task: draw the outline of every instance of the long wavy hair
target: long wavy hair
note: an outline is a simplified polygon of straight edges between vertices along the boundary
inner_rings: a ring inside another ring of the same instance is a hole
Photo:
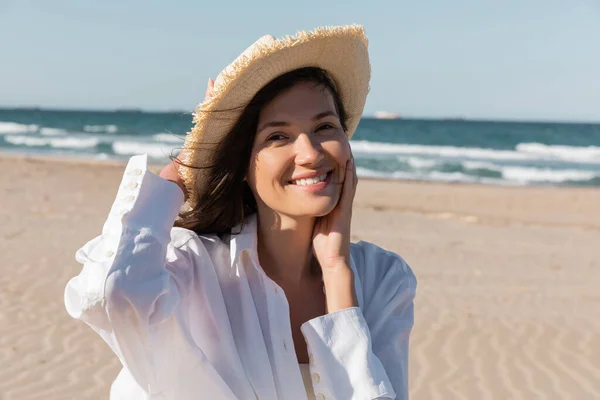
[[[198,200],[192,209],[181,213],[173,226],[189,229],[198,234],[215,234],[220,235],[240,232],[231,232],[234,227],[243,225],[246,217],[256,213],[257,207],[254,196],[245,180],[247,174],[261,110],[281,93],[302,82],[311,82],[332,94],[342,127],[346,131],[346,114],[339,95],[332,80],[324,69],[313,67],[304,67],[279,76],[263,87],[246,106],[234,126],[224,139],[212,149],[200,150],[206,152],[206,165],[200,167],[181,164],[189,168],[202,169],[207,178],[202,185],[197,187]],[[229,110],[212,111],[221,113]]]

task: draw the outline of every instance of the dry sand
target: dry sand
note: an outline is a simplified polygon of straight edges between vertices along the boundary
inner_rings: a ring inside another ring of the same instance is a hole
[[[352,238],[371,241],[401,254],[411,264],[419,280],[415,326],[411,341],[410,390],[412,399],[600,399],[600,190],[568,188],[518,188],[362,180],[358,188]],[[0,162],[0,400],[107,399],[109,386],[119,369],[118,359],[91,329],[67,316],[62,299],[65,283],[81,269],[74,259],[74,250],[99,233],[119,184],[123,165],[96,164],[2,156]]]

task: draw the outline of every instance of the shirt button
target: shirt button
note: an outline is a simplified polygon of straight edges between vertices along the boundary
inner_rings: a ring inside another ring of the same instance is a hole
[[[319,383],[320,381],[320,375],[317,373],[313,373],[312,375],[312,379],[315,383]]]
[[[133,201],[135,198],[135,196],[131,195],[124,197],[123,200],[129,202]]]
[[[130,189],[134,189],[138,187],[139,185],[139,183],[135,181],[130,181],[125,187],[125,188]]]
[[[113,256],[115,253],[112,251],[107,251],[106,253],[106,257],[110,257],[109,258]]]
[[[138,176],[142,174],[142,170],[140,169],[135,169],[128,172],[128,175]]]
[[[309,364],[312,365],[314,364],[314,360],[312,356],[312,354],[309,354],[308,356]]]
[[[324,400],[326,399],[325,395],[321,394],[323,393],[318,393],[316,397],[317,397],[318,400]]]

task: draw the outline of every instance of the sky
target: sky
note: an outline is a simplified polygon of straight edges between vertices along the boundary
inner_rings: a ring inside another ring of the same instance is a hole
[[[570,121],[600,121],[600,0],[389,0],[210,1],[202,0],[141,1],[137,0],[0,0],[0,107],[37,107],[59,109],[102,109],[131,108],[162,111],[190,111],[202,100],[208,78],[213,78],[240,53],[262,35],[269,34],[279,37],[324,25],[363,24],[367,32],[372,70],[371,89],[365,109],[365,116],[380,111],[396,112],[405,117]]]

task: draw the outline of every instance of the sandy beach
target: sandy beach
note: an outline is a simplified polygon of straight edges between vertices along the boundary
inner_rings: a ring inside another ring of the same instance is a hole
[[[419,281],[416,303],[416,321],[411,340],[410,369],[411,400],[446,399],[600,399],[600,188],[511,187],[361,180],[355,201],[353,240],[368,240],[402,255],[413,268]],[[90,163],[10,156],[0,156],[0,178],[0,396],[1,400],[107,399],[109,387],[121,365],[104,342],[89,327],[68,317],[62,302],[65,283],[82,268],[74,259],[74,252],[88,240],[99,234],[117,189],[124,165],[117,163]]]

